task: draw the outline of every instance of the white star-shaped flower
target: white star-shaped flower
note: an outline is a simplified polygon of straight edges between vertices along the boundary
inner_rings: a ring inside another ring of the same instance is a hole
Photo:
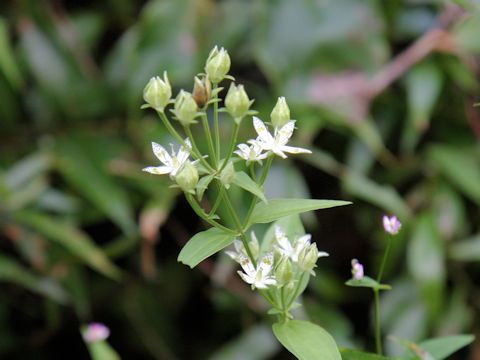
[[[260,162],[268,156],[268,153],[263,153],[263,149],[260,145],[257,140],[249,140],[250,146],[242,143],[238,145],[238,150],[234,151],[238,156],[247,161],[247,163],[254,161]]]
[[[244,281],[252,286],[252,288],[265,289],[272,285],[276,285],[277,283],[276,279],[272,276],[269,275],[273,267],[273,262],[274,258],[272,253],[268,253],[262,258],[255,268],[249,258],[240,254],[239,257],[239,262],[244,272],[238,270],[238,273]]]
[[[172,149],[171,156],[159,143],[152,142],[152,148],[153,152],[163,165],[164,166],[156,166],[158,167],[150,166],[143,169],[143,171],[159,175],[168,174],[172,177],[176,176],[182,167],[188,160],[192,146],[190,140],[187,138],[185,141],[186,148],[183,146],[180,147],[177,153]]]
[[[293,133],[295,124],[295,120],[291,120],[280,128],[275,128],[274,132],[274,136],[271,135],[266,126],[259,118],[253,116],[253,124],[258,136],[257,141],[259,146],[265,151],[270,151],[283,158],[287,158],[286,153],[298,154],[301,153],[311,153],[310,150],[298,147],[286,146]]]
[[[306,234],[300,237],[294,242],[293,246],[285,233],[278,225],[275,229],[275,237],[278,243],[277,248],[281,254],[285,256],[290,258],[293,262],[298,262],[300,253],[306,248],[311,245],[311,234]],[[328,256],[328,253],[324,252],[318,252],[319,257]]]

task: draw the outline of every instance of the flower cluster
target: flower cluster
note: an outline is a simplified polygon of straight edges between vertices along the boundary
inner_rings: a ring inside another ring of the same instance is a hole
[[[235,251],[226,251],[226,254],[239,263],[243,271],[237,271],[241,278],[253,288],[264,289],[268,288],[274,291],[277,291],[284,286],[291,289],[295,288],[295,286],[305,274],[315,275],[313,270],[316,266],[317,258],[328,256],[327,252],[322,252],[318,251],[316,244],[311,242],[311,234],[306,234],[298,237],[291,241],[282,228],[276,225],[274,233],[275,240],[270,249],[263,254],[259,254],[259,246],[258,241],[254,233],[251,234],[251,241],[247,244],[256,262],[256,266],[249,257],[243,243],[239,240],[234,240],[234,245]],[[292,297],[297,298],[301,293],[297,293]]]

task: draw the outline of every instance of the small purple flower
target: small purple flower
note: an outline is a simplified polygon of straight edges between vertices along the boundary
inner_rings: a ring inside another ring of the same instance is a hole
[[[359,260],[355,259],[352,259],[351,263],[352,267],[352,275],[354,279],[359,280],[363,279],[364,275],[364,268],[362,264],[357,261]]]
[[[392,235],[396,235],[400,230],[402,225],[401,224],[397,217],[395,216],[387,217],[389,216],[385,215],[383,217],[383,226],[386,232]]]
[[[101,323],[97,323],[96,322],[88,324],[88,325],[86,329],[83,333],[83,337],[86,342],[90,343],[104,340],[108,338],[110,334],[110,329],[105,325]]]

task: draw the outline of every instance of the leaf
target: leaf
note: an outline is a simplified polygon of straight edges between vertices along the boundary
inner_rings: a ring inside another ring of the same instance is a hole
[[[375,280],[367,276],[365,276],[361,279],[352,279],[348,280],[345,284],[348,286],[355,287],[364,287],[381,290],[391,290],[391,286],[386,284],[381,284],[379,283]]]
[[[300,360],[342,360],[336,344],[334,340],[329,333],[319,326],[307,321],[291,320],[284,323],[277,323],[273,325],[273,332],[282,345],[286,348]]]
[[[347,171],[342,178],[343,184],[346,191],[355,196],[372,204],[376,205],[385,210],[398,216],[403,219],[407,219],[411,216],[411,212],[408,206],[398,193],[395,188],[389,185],[382,185],[375,182],[362,174],[355,171]]]
[[[126,235],[132,235],[136,230],[136,226],[132,214],[132,209],[126,191],[114,182],[112,178],[105,172],[88,156],[88,151],[83,147],[88,146],[88,142],[83,142],[70,139],[61,143],[58,149],[59,163],[59,169],[68,181],[74,186],[92,203],[120,227]]]
[[[26,268],[21,265],[16,261],[6,256],[0,255],[0,282],[8,282],[20,285],[33,292],[49,298],[58,303],[63,304],[67,303],[69,298],[68,293],[56,282],[52,279],[38,276]]]
[[[473,200],[480,204],[480,182],[477,180],[480,179],[480,165],[479,163],[468,149],[460,149],[450,146],[434,146],[429,149],[428,155],[445,177],[449,179],[453,185],[457,186],[461,191]]]
[[[343,349],[340,351],[342,358],[342,360],[393,360],[396,358],[381,356],[376,354],[363,352],[355,350],[347,349]]]
[[[210,183],[214,178],[214,175],[209,175],[202,177],[198,182],[197,187],[196,185],[197,197],[200,202],[203,197],[204,193],[207,189]]]
[[[480,234],[478,234],[469,239],[458,242],[452,244],[449,250],[449,254],[452,259],[460,261],[480,261]]]
[[[352,203],[347,201],[331,200],[301,199],[271,199],[267,204],[263,203],[256,204],[251,217],[250,224],[261,223],[269,223],[283,217],[295,214],[297,214],[309,211],[329,208],[351,204]]]
[[[441,312],[445,284],[446,272],[444,243],[440,237],[432,217],[430,213],[424,213],[419,216],[414,226],[409,244],[407,250],[407,263],[409,272],[420,286],[423,299],[428,307],[430,316],[437,316]]]
[[[212,228],[198,233],[190,239],[182,249],[177,260],[192,268],[194,267],[207,258],[228,246],[234,241],[235,235],[216,228]]]
[[[8,26],[7,22],[4,18],[0,18],[0,70],[5,76],[8,81],[13,88],[19,89],[22,84],[23,80],[18,65],[19,65],[15,58],[14,53],[9,40],[11,37],[8,31]]]
[[[14,219],[21,224],[30,228],[57,243],[95,270],[113,279],[118,279],[120,276],[120,270],[106,257],[102,251],[87,235],[71,225],[62,222],[40,213],[31,211],[20,211],[13,214]]]
[[[240,171],[241,172],[236,172],[234,177],[233,184],[234,184],[247,191],[253,194],[259,198],[264,202],[267,203],[267,200],[261,187],[254,181],[244,172]]]
[[[435,360],[441,360],[446,358],[460,349],[468,345],[474,341],[475,337],[472,335],[456,335],[452,336],[449,336],[426,340],[418,344],[420,347],[425,350],[432,355]]]

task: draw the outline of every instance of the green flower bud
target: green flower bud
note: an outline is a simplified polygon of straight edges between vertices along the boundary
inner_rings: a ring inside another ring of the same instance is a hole
[[[310,272],[313,275],[315,275],[314,271],[312,270],[316,267],[316,263],[320,255],[317,248],[316,244],[311,244],[310,246],[306,247],[300,252],[299,257],[298,265],[302,270]]]
[[[181,90],[176,99],[174,109],[174,113],[176,117],[183,126],[188,126],[197,122],[193,119],[196,117],[198,108],[197,104],[194,99],[190,93],[183,90]]]
[[[195,194],[194,190],[199,180],[199,175],[197,170],[193,164],[188,160],[184,165],[181,171],[176,175],[175,179],[177,183],[183,191]]]
[[[199,108],[203,108],[208,101],[209,101],[211,93],[211,84],[208,78],[208,75],[201,80],[197,77],[194,78],[194,87],[192,93],[193,98],[197,104]]]
[[[244,89],[243,85],[235,86],[232,82],[230,87],[225,99],[225,105],[227,110],[232,117],[238,122],[246,115],[253,101],[250,101],[247,94]]]
[[[220,180],[224,186],[228,189],[233,181],[235,176],[235,171],[233,163],[230,160],[229,162],[222,171],[220,175]]]
[[[228,72],[230,68],[231,63],[230,58],[227,51],[222,47],[219,52],[217,46],[215,46],[210,53],[208,57],[206,62],[205,71],[211,81],[216,84],[220,82],[224,79]]]
[[[276,104],[271,113],[270,116],[272,124],[275,128],[279,128],[286,124],[290,119],[290,110],[288,106],[284,97],[279,97]]]
[[[170,100],[172,95],[171,87],[167,76],[167,72],[165,71],[163,80],[158,76],[151,78],[145,87],[143,93],[143,98],[147,104],[155,110],[163,112]]]
[[[292,280],[293,275],[293,271],[291,261],[287,258],[289,257],[282,257],[279,262],[275,271],[275,277],[277,281],[278,285],[282,286],[288,283]]]

